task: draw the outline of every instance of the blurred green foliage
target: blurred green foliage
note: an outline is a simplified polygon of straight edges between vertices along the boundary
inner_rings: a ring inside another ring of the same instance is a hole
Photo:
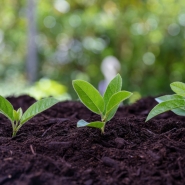
[[[70,100],[72,98],[65,92],[67,91],[66,87],[55,81],[47,79],[40,79],[40,80],[30,87],[27,87],[24,91],[23,93],[26,94],[24,93],[28,94],[38,100],[42,98],[52,96],[58,99],[62,100],[66,99]]]
[[[104,78],[100,68],[101,62],[106,56],[113,55],[120,61],[121,65],[120,73],[123,79],[123,89],[139,92],[143,95],[157,95],[169,92],[169,86],[170,82],[177,81],[185,81],[185,72],[184,74],[185,58],[184,54],[185,48],[185,5],[184,0],[132,0],[128,1],[118,0],[93,0],[89,1],[85,0],[55,0],[51,1],[37,1],[37,28],[38,34],[35,39],[38,48],[39,68],[39,78],[45,77],[59,81],[67,87],[70,94],[73,96],[71,81],[77,78],[82,78],[88,80],[97,87],[100,80]],[[0,82],[4,82],[8,84],[18,83],[19,80],[26,84],[26,78],[25,65],[27,49],[27,31],[26,4],[26,0],[2,0],[0,8],[1,19],[0,24]]]

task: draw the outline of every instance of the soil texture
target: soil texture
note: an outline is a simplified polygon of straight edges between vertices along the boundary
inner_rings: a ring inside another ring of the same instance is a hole
[[[10,122],[4,115],[0,114],[0,185],[185,185],[185,117],[177,116],[171,112],[164,113],[145,123],[146,116],[149,112],[156,104],[155,100],[151,96],[140,100],[132,105],[120,107],[114,118],[107,123],[104,136],[99,130],[94,128],[76,128],[76,124],[79,119],[83,119],[87,121],[97,121],[101,118],[87,109],[82,103],[75,101],[68,101],[59,103],[28,121],[20,130],[15,138],[11,138],[12,130]],[[36,100],[28,96],[22,96],[18,97],[8,97],[15,109],[22,107],[24,111]]]

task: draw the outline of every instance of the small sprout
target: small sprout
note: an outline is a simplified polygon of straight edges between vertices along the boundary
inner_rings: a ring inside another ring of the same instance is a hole
[[[21,108],[19,108],[16,112],[13,107],[11,103],[6,99],[4,97],[0,96],[0,113],[4,114],[11,122],[13,131],[12,137],[15,137],[20,128],[22,127],[24,123],[25,123],[33,117],[38,114],[49,108],[59,102],[60,101],[53,98],[48,98],[42,99],[36,102],[27,109],[23,115],[23,112]]]
[[[101,116],[101,121],[97,121],[89,123],[83,120],[79,120],[77,123],[77,127],[83,127],[85,126],[99,128],[103,134],[104,132],[105,124],[113,118],[119,106],[122,101],[127,99],[128,98],[132,95],[132,93],[127,91],[121,91],[122,83],[122,79],[121,77],[118,73],[115,78],[109,83],[107,88],[103,96],[103,98],[96,88],[89,83],[85,81],[81,80],[73,80],[73,87],[81,101],[88,109],[97,114]]]
[[[16,111],[17,110],[13,110],[13,116],[15,121],[19,121],[21,119],[23,112],[21,108],[20,108]]]
[[[159,104],[158,104],[152,109],[147,117],[146,121],[147,121],[156,116],[160,114],[170,110],[176,114],[181,116],[185,116],[185,83],[179,82],[174,82],[170,84],[171,89],[177,94],[169,95],[167,95],[159,97],[155,99]]]

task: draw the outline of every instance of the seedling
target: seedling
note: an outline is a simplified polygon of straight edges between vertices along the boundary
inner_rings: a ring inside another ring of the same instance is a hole
[[[25,123],[33,117],[38,114],[49,108],[59,102],[59,100],[57,100],[51,97],[52,98],[48,98],[42,99],[38,101],[32,105],[26,110],[24,114],[23,113],[22,109],[20,107],[16,112],[13,107],[11,103],[5,98],[1,96],[0,97],[0,113],[4,114],[11,122],[13,131],[12,136],[13,137],[15,137],[20,128],[22,127],[24,123]]]
[[[89,123],[83,120],[79,120],[77,123],[77,127],[85,127],[83,126],[93,127],[101,129],[101,132],[104,133],[105,124],[113,118],[119,106],[122,101],[128,98],[132,95],[132,93],[127,91],[121,91],[122,83],[122,79],[121,77],[118,73],[115,78],[110,82],[103,96],[103,98],[97,89],[89,83],[85,81],[81,80],[73,80],[73,87],[82,103],[90,110],[95,113],[101,116],[101,121],[97,121]]]
[[[179,82],[174,82],[170,84],[171,89],[177,94],[169,95],[167,95],[159,97],[155,99],[159,104],[156,105],[150,112],[146,120],[147,121],[159,114],[163,113],[170,110],[176,114],[181,116],[185,116],[185,83]]]

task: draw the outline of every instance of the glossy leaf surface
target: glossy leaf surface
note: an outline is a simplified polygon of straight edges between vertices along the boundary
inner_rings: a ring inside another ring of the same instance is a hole
[[[185,100],[181,100],[180,99],[176,100],[170,100],[160,103],[153,108],[150,112],[146,120],[147,121],[159,114],[163,113],[167,111],[175,109],[180,107],[184,107],[185,105]]]
[[[170,100],[177,99],[184,99],[184,97],[176,94],[172,95],[165,95],[154,99],[159,103]]]
[[[111,120],[114,116],[116,114],[118,107],[119,109],[119,104],[113,108],[109,113],[110,114],[106,115],[106,122]]]
[[[77,123],[77,127],[85,127],[85,126],[90,127],[99,128],[103,133],[104,131],[105,123],[100,121],[91,122],[89,123],[83,120],[79,120]]]
[[[85,81],[81,80],[74,80],[73,82],[73,86],[80,99],[85,106],[93,112],[97,113],[98,114],[102,114],[104,109],[104,101],[101,95],[96,88],[95,88],[89,83]]]
[[[21,119],[20,122],[21,126],[23,124],[36,115],[40,113],[54,105],[60,101],[53,98],[44,98],[46,99],[42,99],[38,101],[32,105],[26,110]]]
[[[109,117],[110,112],[112,115],[113,113],[111,113],[112,110],[114,110],[115,107],[119,106],[120,103],[131,96],[132,94],[131,92],[125,91],[121,91],[117,93],[112,96],[109,101],[107,105],[106,113],[106,117]],[[117,110],[116,108],[115,112]]]
[[[177,94],[183,96],[185,96],[185,83],[179,82],[174,82],[170,84],[171,89]]]
[[[156,98],[154,99],[159,103],[166,101],[171,100],[177,99],[175,100],[180,99],[185,99],[184,97],[176,94],[172,95],[167,95]],[[178,107],[180,108],[172,109],[171,111],[180,116],[185,116],[185,107]]]
[[[108,103],[108,102],[112,96],[113,95],[118,92],[121,91],[122,83],[122,79],[120,75],[121,74],[117,74],[115,78],[114,77],[108,85],[105,92],[103,97],[105,104],[105,110],[106,108],[106,107]]]
[[[4,114],[9,120],[13,121],[14,120],[13,113],[13,109],[14,111],[12,104],[5,98],[1,96],[0,97],[0,113]]]

